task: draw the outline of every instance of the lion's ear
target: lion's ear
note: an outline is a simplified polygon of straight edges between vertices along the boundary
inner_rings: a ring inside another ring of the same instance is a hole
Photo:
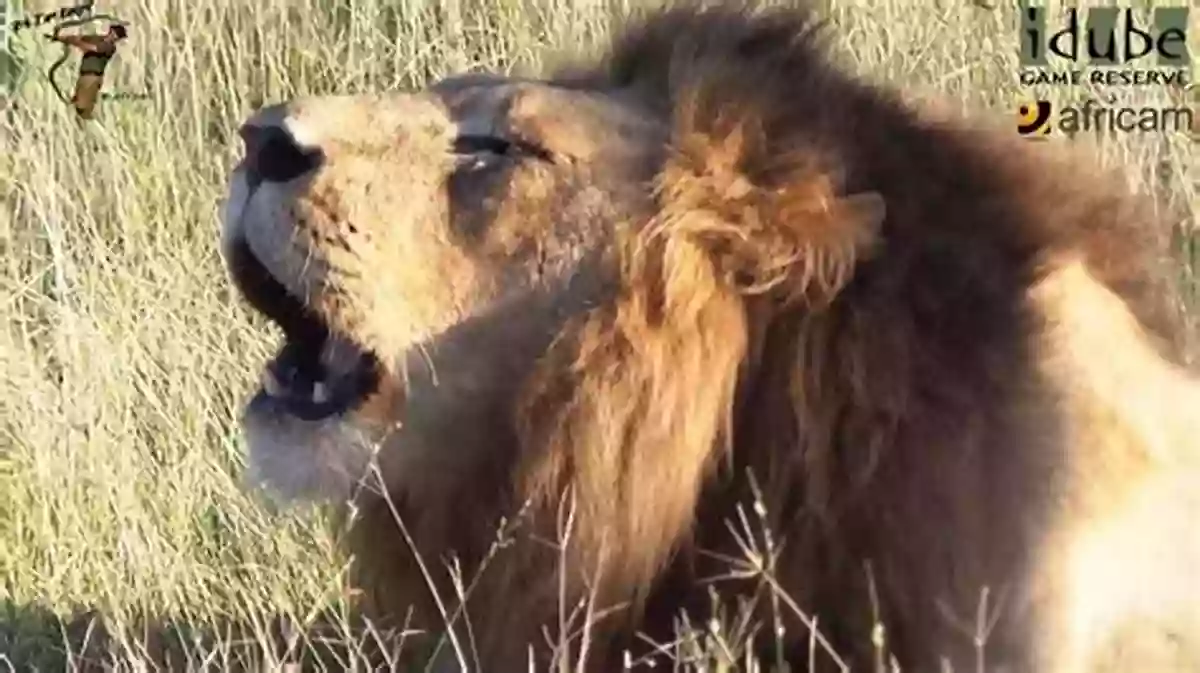
[[[655,223],[643,233],[643,239],[688,237],[705,250],[723,280],[745,294],[773,293],[789,302],[799,300],[818,305],[832,300],[851,276],[857,262],[874,248],[886,213],[884,199],[877,191],[841,195],[837,171],[821,167],[818,156],[797,152],[774,159],[767,140],[753,123],[738,123],[726,131],[690,129],[677,138],[657,184],[661,212]]]

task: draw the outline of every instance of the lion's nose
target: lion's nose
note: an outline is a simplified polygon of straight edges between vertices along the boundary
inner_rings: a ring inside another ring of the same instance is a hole
[[[321,158],[320,150],[303,149],[285,128],[273,125],[260,125],[246,124],[239,130],[245,146],[244,168],[252,187],[264,181],[271,182],[287,182],[311,171],[319,165]]]

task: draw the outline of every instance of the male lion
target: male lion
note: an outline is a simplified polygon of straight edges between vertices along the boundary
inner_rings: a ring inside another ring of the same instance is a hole
[[[232,173],[222,248],[238,290],[287,335],[244,416],[252,477],[286,496],[356,502],[350,542],[369,613],[454,626],[449,632],[461,667],[507,672],[586,652],[581,668],[606,672],[646,653],[644,637],[667,643],[681,613],[701,632],[714,616],[755,618],[757,652],[798,669],[870,668],[883,645],[903,671],[1200,671],[1200,565],[1198,462],[1200,392],[1177,363],[1179,329],[1153,234],[1164,225],[1115,178],[1087,173],[1076,159],[943,114],[912,110],[897,97],[839,72],[826,60],[804,10],[674,7],[627,27],[603,61],[542,81],[475,75],[451,78],[418,93],[305,98],[260,110],[241,129],[247,156]]]

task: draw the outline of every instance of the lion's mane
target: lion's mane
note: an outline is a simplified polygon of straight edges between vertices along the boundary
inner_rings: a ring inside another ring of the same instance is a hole
[[[1091,172],[1068,156],[906,105],[896,96],[851,78],[828,64],[812,17],[804,11],[676,8],[633,21],[600,63],[567,68],[556,80],[568,87],[630,90],[672,126],[668,151],[653,185],[659,209],[654,219],[622,227],[611,259],[615,300],[582,312],[563,329],[505,414],[511,414],[471,475],[428,476],[439,485],[426,500],[366,498],[360,505],[352,542],[365,588],[380,610],[399,612],[415,599],[426,619],[466,619],[458,644],[478,650],[484,670],[519,671],[527,654],[570,639],[591,646],[590,664],[611,671],[639,630],[665,642],[681,609],[702,623],[711,610],[709,587],[731,608],[734,597],[757,598],[757,617],[779,621],[789,656],[800,662],[811,636],[800,614],[815,616],[822,635],[850,663],[871,661],[874,622],[886,624],[886,644],[897,660],[924,672],[943,655],[965,661],[975,646],[950,617],[973,621],[981,589],[1012,587],[1008,609],[988,644],[1019,671],[1038,667],[1029,644],[1041,629],[1059,628],[1054,606],[1066,599],[1047,542],[1072,520],[1078,446],[1064,418],[1067,401],[1047,365],[1052,317],[1033,300],[1035,288],[1072,264],[1117,298],[1136,320],[1136,337],[1162,359],[1175,358],[1179,333],[1152,210],[1113,179]],[[441,569],[453,555],[469,598],[460,615]],[[1123,476],[1097,470],[1091,477],[1119,502]],[[565,622],[582,603],[596,608],[585,637],[581,615]],[[427,591],[430,581],[444,591],[440,607]],[[428,578],[411,554],[410,543],[421,553]]]

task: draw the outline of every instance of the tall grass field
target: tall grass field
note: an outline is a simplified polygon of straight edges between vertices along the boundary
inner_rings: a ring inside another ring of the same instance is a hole
[[[111,0],[94,8],[128,22],[130,35],[109,67],[105,90],[118,95],[98,104],[96,121],[80,122],[45,79],[62,46],[42,39],[53,25],[22,31],[10,41],[25,70],[0,105],[0,671],[295,670],[305,660],[316,670],[366,670],[366,652],[404,644],[404,633],[375,630],[353,618],[344,555],[327,511],[267,507],[241,485],[244,451],[236,420],[279,336],[233,295],[217,250],[219,209],[227,173],[240,154],[237,124],[258,106],[301,94],[348,93],[411,88],[467,68],[534,74],[565,54],[599,51],[610,36],[612,16],[645,6],[647,0]],[[1200,107],[1200,89],[1159,86],[1088,88],[1019,84],[1017,7],[1007,0],[824,0],[840,61],[870,79],[1014,120],[1021,100],[1116,96],[1117,104]],[[1195,130],[1085,134],[1047,141],[1090,143],[1102,163],[1124,170],[1132,187],[1154,194],[1172,228],[1182,300],[1200,317],[1200,187]],[[707,633],[696,640],[711,653],[685,670],[753,670],[735,648]],[[56,75],[68,96],[79,64],[74,53]],[[1194,61],[1200,58],[1200,9],[1193,7],[1189,42]],[[58,8],[49,0],[17,9],[9,0],[9,18]]]

